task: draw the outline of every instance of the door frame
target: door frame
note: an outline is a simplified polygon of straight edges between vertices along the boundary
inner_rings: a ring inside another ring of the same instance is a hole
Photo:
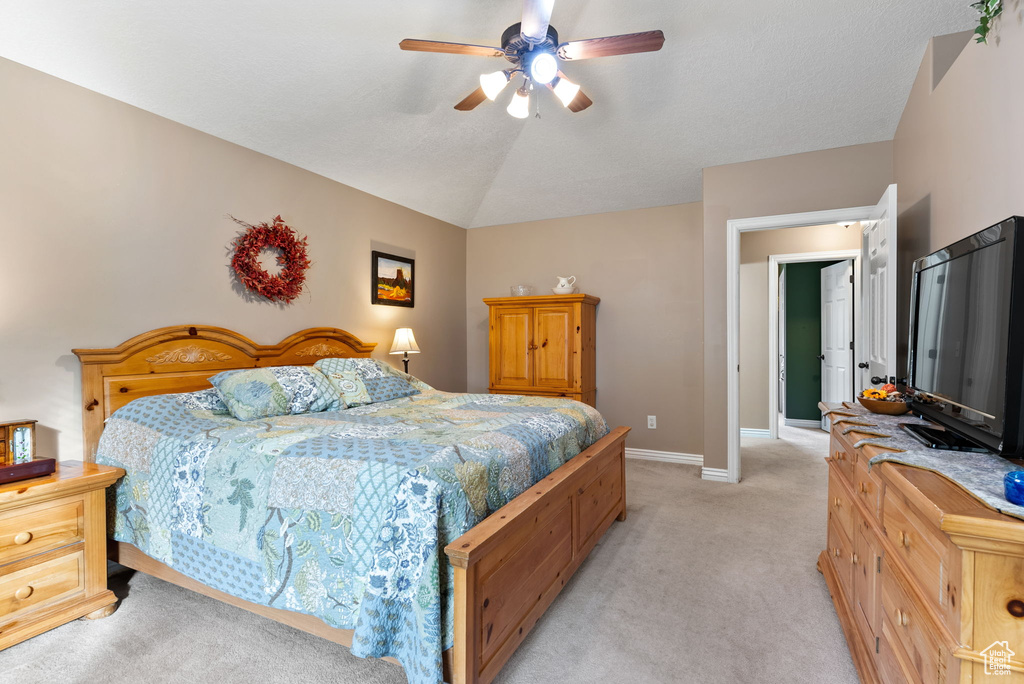
[[[778,406],[779,365],[778,361],[780,350],[778,344],[779,322],[779,301],[778,268],[780,264],[853,260],[854,286],[853,298],[854,334],[854,359],[860,358],[861,347],[862,307],[860,296],[861,274],[861,250],[845,250],[769,255],[769,288],[768,292],[769,320],[769,377],[774,378],[775,382],[769,382],[769,406]],[[778,440],[778,412],[774,411],[769,424],[769,438]],[[851,375],[855,369],[851,369]]]
[[[785,228],[835,224],[839,223],[869,221],[876,206],[863,206],[850,208],[728,220],[726,237],[727,359],[726,372],[727,414],[727,466],[725,481],[736,484],[740,481],[739,388],[739,287],[740,233]],[[721,470],[703,468],[702,478],[721,481]]]

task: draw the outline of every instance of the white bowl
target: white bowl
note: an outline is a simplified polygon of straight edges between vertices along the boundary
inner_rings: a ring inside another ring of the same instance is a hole
[[[551,289],[554,294],[574,294],[578,288],[573,287],[567,288],[560,288],[556,287]]]

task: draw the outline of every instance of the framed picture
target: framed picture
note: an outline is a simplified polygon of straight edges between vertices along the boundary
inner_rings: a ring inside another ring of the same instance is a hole
[[[371,280],[371,303],[394,306],[414,307],[414,260],[378,251],[372,251]]]

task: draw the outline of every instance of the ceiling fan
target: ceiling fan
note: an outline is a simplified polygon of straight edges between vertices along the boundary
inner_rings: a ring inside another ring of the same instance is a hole
[[[536,85],[545,85],[572,112],[582,111],[594,103],[576,84],[568,80],[559,67],[559,61],[570,61],[659,50],[665,42],[664,33],[658,30],[559,43],[557,31],[549,23],[555,0],[523,0],[523,20],[507,28],[502,34],[500,47],[411,39],[402,40],[399,45],[403,50],[506,58],[512,64],[511,68],[481,75],[479,87],[456,105],[455,110],[470,111],[487,99],[493,101],[515,76],[522,75],[523,83],[516,91],[506,111],[515,118],[529,117],[530,93]]]

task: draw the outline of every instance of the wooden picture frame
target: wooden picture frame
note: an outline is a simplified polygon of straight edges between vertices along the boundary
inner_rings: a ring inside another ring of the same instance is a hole
[[[374,250],[371,254],[371,303],[391,306],[414,307],[414,288],[415,274],[414,259],[403,257]]]

